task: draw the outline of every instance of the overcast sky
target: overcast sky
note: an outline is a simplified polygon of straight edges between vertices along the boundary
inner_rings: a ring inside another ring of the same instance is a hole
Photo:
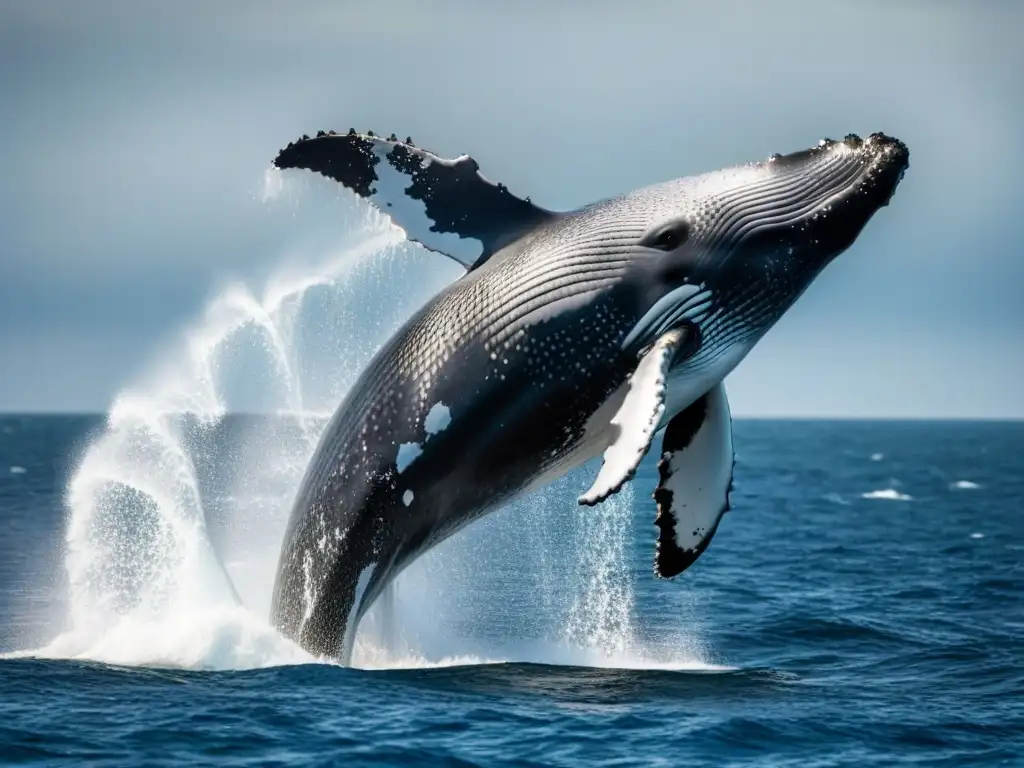
[[[776,2],[453,2],[196,2],[0,0],[0,410],[102,410],[164,341],[192,319],[230,274],[258,280],[302,238],[295,221],[269,212],[258,193],[265,169],[279,148],[302,133],[353,127],[411,136],[442,154],[472,153],[488,176],[550,208],[572,208],[637,186],[810,146],[820,137],[885,130],[911,147],[911,167],[892,204],[874,219],[853,249],[837,260],[729,379],[737,415],[949,416],[1024,417],[1024,87],[1022,2],[853,1]]]

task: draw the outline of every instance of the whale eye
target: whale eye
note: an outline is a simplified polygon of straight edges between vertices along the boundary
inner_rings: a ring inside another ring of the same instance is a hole
[[[684,223],[678,222],[673,223],[653,232],[642,240],[640,245],[668,252],[674,250],[687,241],[690,232]]]

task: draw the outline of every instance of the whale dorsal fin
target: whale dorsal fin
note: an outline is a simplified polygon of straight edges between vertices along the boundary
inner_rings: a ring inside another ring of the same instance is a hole
[[[414,146],[411,139],[400,141],[393,135],[387,139],[350,130],[348,134],[319,132],[315,137],[304,136],[281,150],[273,162],[278,169],[298,168],[311,170],[333,179],[372,203],[406,233],[407,237],[431,250],[447,255],[469,269],[478,266],[498,250],[555,214],[515,196],[502,184],[492,182],[481,175],[476,160],[466,155],[449,160]]]
[[[604,452],[602,465],[590,489],[578,499],[580,504],[595,505],[617,492],[633,477],[638,466],[648,450],[664,413],[666,377],[674,356],[686,340],[690,331],[685,327],[664,333],[641,358],[628,383],[628,389],[620,406],[610,422],[614,435],[612,442]]]
[[[734,463],[731,416],[724,385],[720,384],[669,421],[663,439],[662,456],[658,466],[660,481],[654,495],[657,506],[656,526],[660,529],[655,558],[655,572],[661,578],[671,578],[690,567],[708,547],[723,515],[728,510]]]

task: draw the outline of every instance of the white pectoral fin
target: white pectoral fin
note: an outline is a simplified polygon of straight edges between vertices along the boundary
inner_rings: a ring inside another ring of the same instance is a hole
[[[642,358],[628,383],[628,390],[622,403],[610,423],[615,436],[613,442],[604,452],[602,465],[590,489],[578,499],[580,504],[595,505],[617,492],[630,480],[650,446],[664,411],[666,379],[673,355],[685,337],[685,331],[675,330],[662,335]]]
[[[734,463],[731,416],[724,385],[720,384],[673,418],[666,428],[659,470],[660,481],[654,495],[657,506],[656,526],[660,529],[655,558],[655,572],[661,578],[672,578],[690,567],[706,549],[715,533],[723,514],[728,510]]]

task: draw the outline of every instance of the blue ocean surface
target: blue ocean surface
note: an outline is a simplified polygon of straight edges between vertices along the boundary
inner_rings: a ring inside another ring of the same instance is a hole
[[[405,572],[382,607],[366,621],[354,669],[313,661],[265,625],[281,532],[304,457],[303,425],[248,416],[181,424],[170,438],[157,421],[120,443],[96,447],[110,428],[100,416],[5,416],[0,421],[0,752],[4,764],[459,765],[1022,765],[1024,749],[1024,423],[737,421],[737,462],[733,505],[710,548],[692,569],[670,583],[653,577],[655,459],[649,456],[630,488],[597,509],[579,508],[574,498],[587,484],[593,465],[467,528]]]

